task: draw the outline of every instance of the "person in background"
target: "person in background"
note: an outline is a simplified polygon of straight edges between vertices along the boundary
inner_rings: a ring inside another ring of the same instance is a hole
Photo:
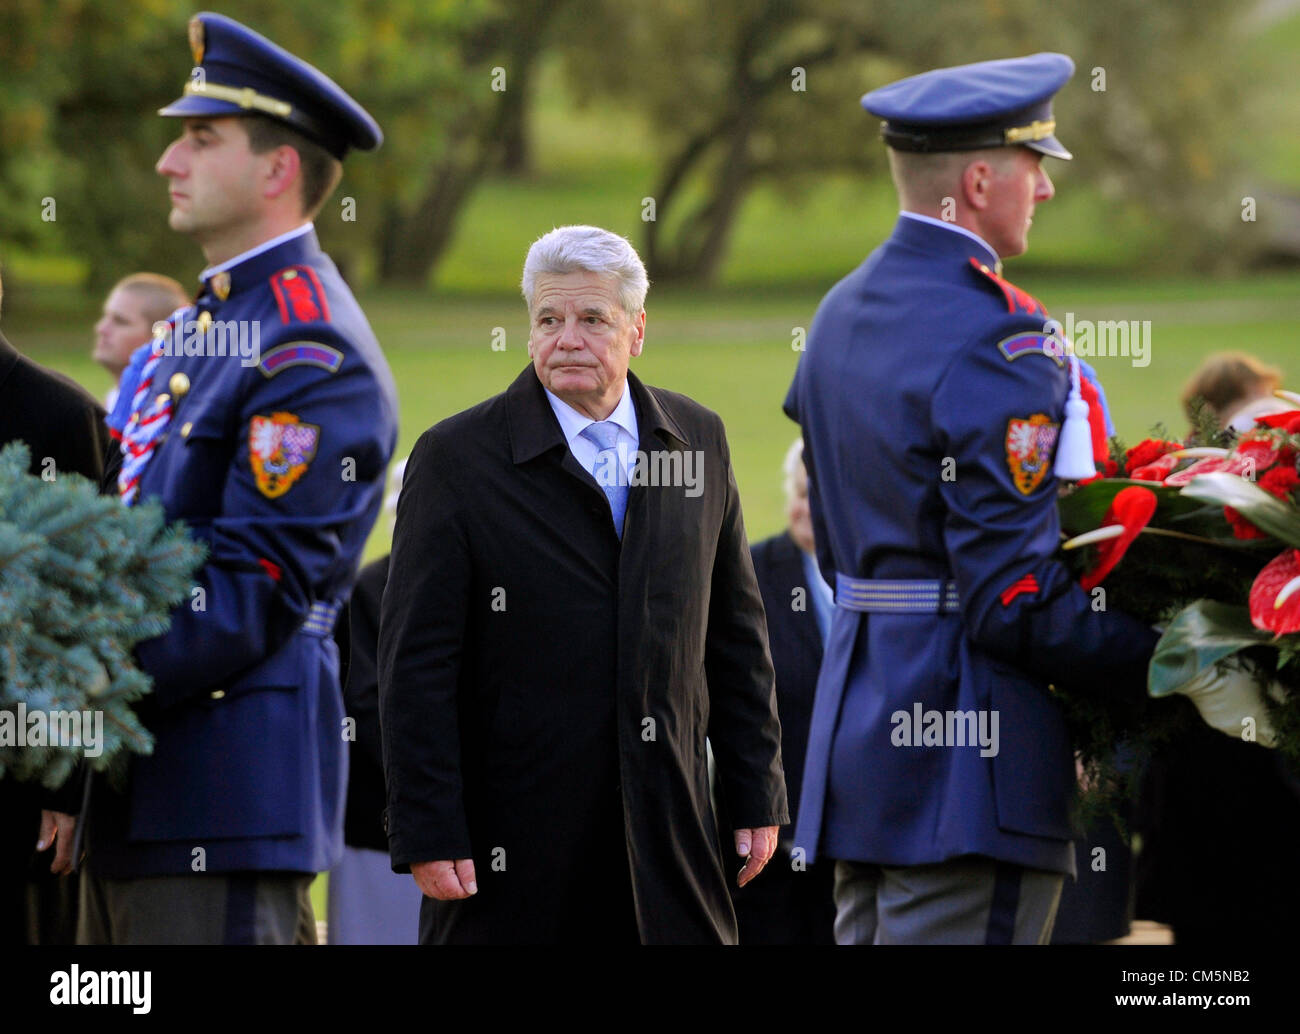
[[[1224,428],[1239,432],[1249,431],[1257,417],[1279,412],[1292,407],[1273,396],[1282,381],[1282,371],[1276,367],[1268,365],[1248,354],[1234,351],[1217,353],[1208,357],[1188,381],[1182,393],[1182,402],[1190,424],[1196,424],[1196,399],[1202,399],[1209,406]]]
[[[80,782],[72,778],[58,791],[0,776],[0,944],[45,943],[71,944],[75,932],[77,888],[73,871],[73,815],[80,809]],[[60,472],[78,473],[100,484],[104,478],[111,445],[102,410],[92,396],[73,381],[26,358],[0,334],[0,448],[19,439],[31,448],[30,473],[40,475],[51,459],[56,478]]]
[[[107,395],[104,408],[111,411],[115,406],[122,375],[134,351],[152,339],[154,325],[189,303],[189,298],[180,284],[172,278],[149,272],[140,272],[124,277],[110,290],[104,302],[101,317],[95,326],[95,339],[92,358],[107,370],[115,382]]]
[[[790,802],[798,802],[818,672],[834,606],[833,593],[817,569],[802,440],[797,438],[788,450],[783,464],[787,530],[752,545],[751,553],[766,616],[782,736],[782,760]],[[763,879],[731,890],[737,916],[740,944],[834,944],[834,866],[825,860],[804,866],[792,859],[793,829],[797,816],[792,809],[791,823],[780,830],[777,850]],[[720,801],[720,830],[727,830],[726,801]]]
[[[418,911],[422,894],[417,884],[391,870],[384,820],[385,788],[380,731],[377,660],[380,608],[389,568],[388,554],[363,567],[336,635],[343,656],[347,657],[344,697],[345,711],[356,723],[349,751],[349,774],[344,829],[343,859],[330,873],[327,938],[330,945],[364,944],[411,945],[418,944]],[[390,469],[385,508],[391,525],[406,465],[405,458]]]

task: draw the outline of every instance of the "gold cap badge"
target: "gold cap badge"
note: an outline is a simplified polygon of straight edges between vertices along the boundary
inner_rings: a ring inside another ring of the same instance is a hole
[[[196,15],[189,20],[188,27],[188,37],[194,64],[201,65],[205,50],[205,30],[200,17]]]

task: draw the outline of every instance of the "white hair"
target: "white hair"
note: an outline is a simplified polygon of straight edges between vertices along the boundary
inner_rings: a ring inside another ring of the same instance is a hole
[[[803,452],[804,444],[801,437],[795,439],[788,449],[783,462],[784,488],[787,498],[793,497],[796,474],[799,468],[803,463]]]
[[[620,305],[631,316],[636,316],[643,310],[649,282],[642,260],[626,238],[598,227],[576,225],[555,228],[535,241],[529,249],[524,265],[521,285],[524,298],[531,313],[537,275],[561,275],[582,271],[615,277]]]

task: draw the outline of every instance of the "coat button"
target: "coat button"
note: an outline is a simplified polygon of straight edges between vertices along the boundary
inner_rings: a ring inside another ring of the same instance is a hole
[[[193,426],[192,422],[187,422],[180,428],[180,433],[183,438],[187,438],[191,431]]]
[[[172,375],[169,381],[169,388],[172,394],[178,401],[188,393],[190,386],[190,382],[188,377],[184,372],[179,372]]]
[[[224,690],[215,690],[210,695],[211,699],[215,700],[219,700],[225,697],[226,694]]]

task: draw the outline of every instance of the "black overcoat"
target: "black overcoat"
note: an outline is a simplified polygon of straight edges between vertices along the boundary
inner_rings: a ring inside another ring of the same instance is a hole
[[[29,472],[37,476],[50,469],[47,460],[53,460],[53,471],[78,473],[98,483],[103,478],[112,443],[103,419],[105,413],[93,397],[72,380],[24,357],[0,334],[0,448],[18,439],[27,443],[31,452]],[[22,943],[27,935],[24,903],[29,868],[33,857],[42,806],[75,813],[80,804],[80,781],[71,779],[60,791],[52,793],[35,784],[21,784],[10,778],[0,778],[0,943]],[[41,867],[48,871],[48,856]]]
[[[422,940],[446,942],[541,942],[627,938],[650,943],[735,942],[737,929],[726,885],[741,867],[732,844],[719,845],[709,794],[707,734],[737,827],[779,825],[788,821],[766,623],[745,534],[723,426],[718,416],[684,396],[643,385],[629,374],[646,474],[693,470],[699,481],[658,487],[632,482],[621,544],[602,490],[574,458],[531,366],[503,393],[428,430],[412,451],[400,500],[380,632],[380,709],[388,793],[387,826],[394,869],[406,872],[411,862],[474,857],[478,894],[462,902],[423,902]]]

